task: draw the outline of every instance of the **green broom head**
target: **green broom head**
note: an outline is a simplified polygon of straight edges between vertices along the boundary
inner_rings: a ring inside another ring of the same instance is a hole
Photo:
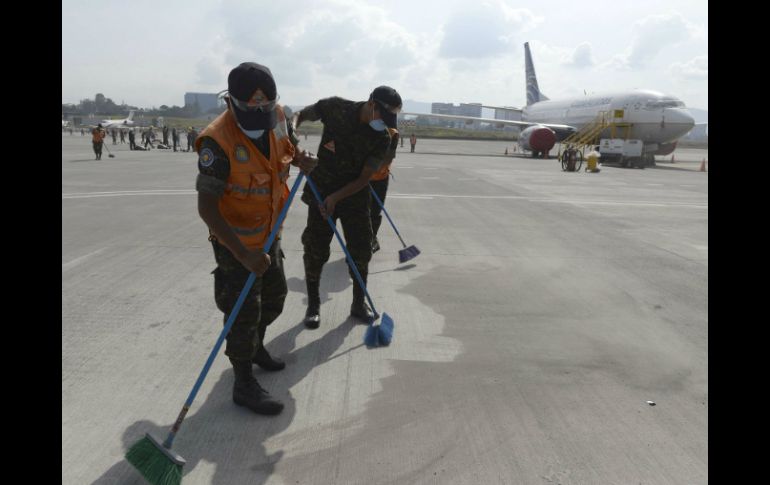
[[[182,470],[185,460],[180,456],[170,450],[165,448],[148,433],[145,437],[132,446],[125,455],[128,462],[134,466],[151,485],[180,485],[182,478]]]

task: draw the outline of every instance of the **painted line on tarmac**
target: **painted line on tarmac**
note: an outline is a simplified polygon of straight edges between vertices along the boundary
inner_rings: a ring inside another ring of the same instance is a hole
[[[407,194],[395,193],[393,194],[388,194],[388,198],[465,198],[469,199],[516,200],[526,200],[532,202],[561,203],[580,205],[582,204],[603,205],[636,206],[665,207],[680,207],[687,208],[708,209],[708,204],[693,203],[666,201],[622,201],[600,200],[560,199],[536,198],[528,196],[517,196],[499,195],[495,196],[475,195],[424,194]]]
[[[77,258],[71,261],[62,264],[62,271],[66,271],[97,254],[98,254],[106,250],[108,248],[101,248],[85,255]]]
[[[166,189],[162,190],[125,191],[101,192],[75,193],[62,193],[62,199],[78,199],[85,198],[108,197],[130,196],[145,195],[192,195],[197,193],[197,191],[190,189],[174,190],[176,189]]]

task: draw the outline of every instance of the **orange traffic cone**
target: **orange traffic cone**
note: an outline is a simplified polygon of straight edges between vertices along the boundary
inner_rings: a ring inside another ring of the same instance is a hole
[[[706,172],[706,161],[705,157],[702,161],[699,172]]]

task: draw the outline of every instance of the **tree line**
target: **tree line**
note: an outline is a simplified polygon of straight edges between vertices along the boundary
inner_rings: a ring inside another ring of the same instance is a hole
[[[210,112],[218,114],[221,110],[220,108],[213,109],[206,113],[202,112],[198,103],[183,107],[162,105],[159,107],[145,108],[141,108],[123,103],[117,105],[111,98],[107,98],[101,93],[97,93],[93,99],[82,99],[78,104],[68,103],[62,103],[62,117],[67,118],[71,116],[111,116],[118,115],[127,116],[130,110],[135,110],[137,114],[142,114],[148,116],[160,116],[186,118],[194,118]]]

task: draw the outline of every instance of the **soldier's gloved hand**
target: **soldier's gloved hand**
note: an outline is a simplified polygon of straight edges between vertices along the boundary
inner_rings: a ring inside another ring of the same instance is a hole
[[[325,217],[332,216],[337,202],[333,195],[329,195],[323,202],[324,203],[319,205],[319,209],[322,216]]]
[[[303,150],[299,155],[295,156],[294,160],[296,166],[298,166],[303,173],[308,174],[317,166],[318,162],[318,158],[310,152]]]
[[[271,259],[269,255],[265,253],[260,249],[255,250],[250,250],[238,259],[244,267],[258,276],[260,276],[266,272],[271,263]]]

